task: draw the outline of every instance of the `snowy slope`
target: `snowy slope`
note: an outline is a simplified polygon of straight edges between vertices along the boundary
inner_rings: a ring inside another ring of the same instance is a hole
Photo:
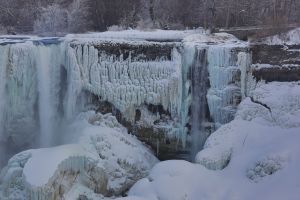
[[[199,152],[197,156],[197,160],[199,164],[194,164],[183,161],[169,161],[161,163],[154,167],[148,178],[143,179],[136,184],[129,192],[130,196],[136,196],[151,200],[164,199],[176,200],[183,199],[195,200],[226,199],[242,200],[253,199],[267,199],[280,200],[284,199],[295,200],[299,199],[300,177],[298,170],[300,166],[300,147],[298,143],[300,139],[299,92],[300,89],[299,82],[291,83],[275,83],[263,84],[259,85],[257,89],[252,92],[255,100],[251,101],[249,97],[241,104],[235,120],[216,131],[208,140],[203,151]]]

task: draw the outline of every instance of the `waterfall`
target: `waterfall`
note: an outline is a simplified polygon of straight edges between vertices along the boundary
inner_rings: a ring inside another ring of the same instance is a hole
[[[191,135],[192,137],[192,147],[191,151],[192,161],[195,157],[195,156],[203,147],[208,135],[205,130],[204,124],[206,120],[207,106],[207,102],[206,98],[208,87],[209,77],[208,79],[207,58],[207,50],[204,48],[200,49],[196,49],[195,58],[190,70],[192,83],[192,94],[193,98],[191,107],[192,121]]]
[[[55,45],[46,46],[44,45],[37,45],[36,49],[37,59],[36,63],[37,71],[38,86],[39,112],[40,132],[40,136],[39,145],[43,147],[48,147],[53,145],[55,137],[56,129],[59,117],[58,111],[59,113],[60,90],[61,86],[60,85],[61,65],[60,50],[59,46]]]
[[[8,48],[5,46],[0,46],[0,167],[4,164],[6,155],[5,150],[6,150],[5,145],[4,123],[5,111],[4,113],[5,100],[6,102],[5,94],[6,76],[7,76],[6,69],[8,58]]]

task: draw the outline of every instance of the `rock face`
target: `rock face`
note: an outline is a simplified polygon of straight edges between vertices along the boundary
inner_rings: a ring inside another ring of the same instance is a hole
[[[253,61],[252,72],[255,79],[259,81],[263,80],[267,82],[278,81],[283,82],[296,81],[300,80],[300,45],[282,45],[274,44],[276,45],[264,44],[254,44],[251,48]]]
[[[126,129],[120,125],[112,115],[102,115],[91,112],[81,114],[70,128],[73,130],[72,134],[79,134],[81,139],[75,144],[67,145],[45,149],[31,150],[20,153],[10,159],[7,166],[2,170],[0,178],[0,198],[12,200],[23,199],[41,200],[76,199],[87,193],[89,197],[96,196],[100,197],[107,196],[117,196],[124,193],[138,180],[146,176],[148,172],[157,161],[157,160],[147,148],[135,138],[127,133]]]

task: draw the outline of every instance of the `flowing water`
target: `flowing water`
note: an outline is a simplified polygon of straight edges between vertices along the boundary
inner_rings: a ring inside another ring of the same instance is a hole
[[[6,155],[5,150],[6,150],[5,145],[4,125],[4,119],[5,115],[4,108],[6,99],[5,96],[5,89],[7,73],[6,74],[6,69],[8,57],[8,48],[6,47],[0,46],[0,167],[4,164]]]
[[[46,46],[42,45],[38,45],[36,49],[37,57],[37,71],[38,87],[39,111],[40,133],[40,137],[39,146],[45,147],[49,147],[55,143],[55,134],[58,130],[56,129],[58,121],[59,115],[60,87],[61,59],[59,53],[60,51],[59,46],[55,45]]]
[[[192,140],[191,158],[193,161],[196,155],[203,147],[206,140],[208,136],[207,132],[205,130],[204,124],[207,120],[206,116],[207,110],[207,101],[206,96],[208,88],[209,76],[208,78],[207,59],[207,49],[196,49],[195,57],[194,62],[191,68],[192,92],[193,98],[191,107],[192,115],[192,126],[191,130]]]

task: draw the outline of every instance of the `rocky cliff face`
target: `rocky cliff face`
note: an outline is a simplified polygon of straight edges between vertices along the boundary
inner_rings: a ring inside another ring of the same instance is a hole
[[[253,60],[252,62],[253,64],[252,69],[253,67],[253,75],[257,81],[264,80],[267,82],[278,81],[282,82],[289,81],[296,81],[300,80],[300,45],[279,45],[257,44],[253,44],[251,48]]]

